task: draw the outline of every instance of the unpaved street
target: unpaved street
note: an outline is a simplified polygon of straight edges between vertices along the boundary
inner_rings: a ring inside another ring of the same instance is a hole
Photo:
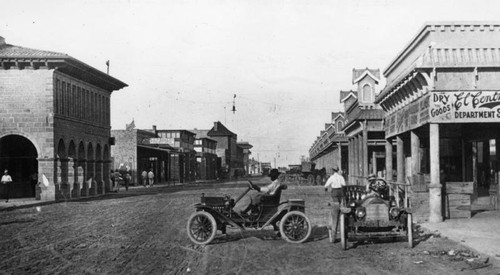
[[[216,238],[215,243],[204,247],[192,244],[186,233],[186,222],[202,192],[211,195],[228,194],[235,197],[245,190],[245,182],[234,184],[213,184],[169,187],[161,186],[150,188],[136,187],[127,192],[122,190],[117,194],[109,194],[102,198],[61,203],[0,212],[0,274],[308,274],[500,274],[499,265],[451,241],[419,230],[416,248],[408,249],[406,241],[378,243],[350,243],[348,251],[342,251],[338,243],[333,244],[328,241],[326,223],[328,197],[321,187],[306,186],[302,187],[292,186],[282,194],[282,200],[289,198],[304,198],[306,202],[306,212],[313,225],[312,237],[308,242],[301,244],[290,244],[276,237],[273,231],[246,231],[228,230],[228,235]]]

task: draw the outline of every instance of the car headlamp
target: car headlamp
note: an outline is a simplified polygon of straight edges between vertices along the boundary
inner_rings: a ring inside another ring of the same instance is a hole
[[[400,209],[395,207],[394,207],[390,209],[390,213],[391,217],[395,218],[399,216],[400,212]]]
[[[361,218],[365,217],[366,213],[366,212],[365,208],[359,208],[357,209],[356,209],[355,213],[357,218]]]

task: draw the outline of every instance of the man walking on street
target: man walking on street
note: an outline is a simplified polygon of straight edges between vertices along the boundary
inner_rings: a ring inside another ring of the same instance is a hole
[[[6,169],[4,170],[4,174],[0,180],[4,194],[7,203],[9,200],[10,190],[10,186],[12,182],[12,178],[11,177],[8,173],[8,170]]]
[[[342,186],[346,185],[344,178],[338,174],[339,169],[335,165],[332,169],[333,173],[328,179],[324,186],[326,192],[328,191],[328,187],[332,188],[331,189],[331,196],[333,200],[332,209],[332,220],[331,229],[332,233],[331,237],[331,241],[335,242],[338,224],[338,220],[340,209],[340,205],[342,198]]]

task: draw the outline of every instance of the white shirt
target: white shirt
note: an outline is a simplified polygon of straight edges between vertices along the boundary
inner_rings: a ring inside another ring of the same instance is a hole
[[[274,195],[279,186],[281,185],[279,180],[277,179],[270,184],[266,186],[260,188],[260,192],[265,193],[267,193],[269,195]]]
[[[1,183],[7,183],[12,182],[12,179],[10,175],[3,175],[1,179]]]
[[[346,185],[344,178],[341,176],[336,172],[334,174],[330,176],[325,184],[325,188],[329,187],[334,188],[341,188],[341,187]]]

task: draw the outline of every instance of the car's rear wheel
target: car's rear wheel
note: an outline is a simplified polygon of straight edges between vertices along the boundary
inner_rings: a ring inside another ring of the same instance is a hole
[[[413,227],[412,214],[407,214],[407,230],[408,242],[409,248],[413,248]]]
[[[217,229],[217,225],[215,220],[213,216],[209,213],[204,211],[200,211],[192,214],[188,220],[187,226],[187,230],[189,238],[195,243],[199,245],[205,245],[210,243],[215,237]]]
[[[341,246],[343,250],[346,250],[347,248],[347,234],[345,224],[345,215],[344,213],[340,213],[339,219],[340,221],[340,230]]]
[[[308,218],[304,213],[297,211],[291,211],[284,215],[280,223],[280,233],[283,239],[284,239],[288,242],[293,243],[302,243],[308,239],[312,231],[311,224]]]

